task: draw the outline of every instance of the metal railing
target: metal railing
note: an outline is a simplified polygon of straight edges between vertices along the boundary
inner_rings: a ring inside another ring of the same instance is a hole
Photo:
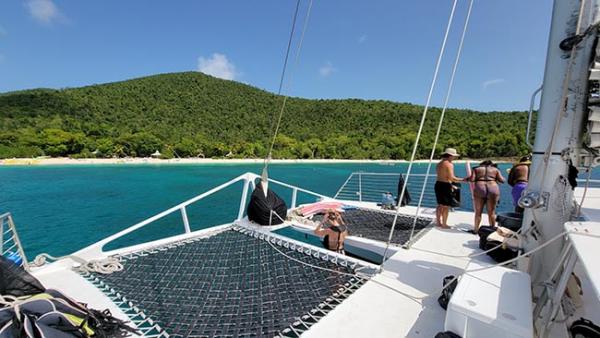
[[[596,179],[590,179],[588,183],[588,187],[591,188],[600,188],[600,180]],[[587,179],[577,179],[579,189],[585,187]]]
[[[0,215],[0,252],[3,257],[12,261],[18,265],[28,269],[28,262],[22,246],[11,214],[9,212],[4,214]]]
[[[347,200],[367,202],[381,202],[384,194],[388,192],[397,197],[398,185],[400,173],[383,173],[361,172],[353,172],[347,179],[337,192],[334,198],[343,200]],[[411,174],[407,182],[407,189],[413,201],[408,205],[416,205],[420,196],[422,187],[425,183],[426,174]],[[434,188],[435,182],[435,175],[429,175],[424,194],[422,206],[429,207],[434,207],[436,203]]]
[[[155,222],[169,215],[179,212],[183,223],[183,234],[129,247],[129,249],[152,244],[159,244],[164,241],[168,241],[186,237],[192,232],[187,212],[187,207],[200,201],[209,196],[213,195],[234,184],[239,182],[243,182],[242,193],[240,200],[237,216],[232,216],[232,222],[236,220],[241,220],[244,216],[245,211],[250,190],[255,188],[256,180],[261,177],[253,173],[246,173],[233,179],[203,193],[153,216],[119,232],[76,252],[73,255],[86,260],[95,259],[112,253],[103,249],[107,244],[135,231]],[[329,198],[320,194],[275,180],[269,178],[269,182],[291,190],[291,203],[290,208],[295,208],[297,203],[298,196],[298,192],[300,192],[320,198]]]

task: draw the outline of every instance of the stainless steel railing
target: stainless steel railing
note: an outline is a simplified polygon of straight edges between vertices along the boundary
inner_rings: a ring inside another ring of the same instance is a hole
[[[247,202],[251,188],[255,188],[256,180],[261,177],[253,173],[245,173],[212,189],[168,209],[136,224],[121,231],[74,253],[78,257],[86,260],[92,259],[106,255],[108,251],[104,251],[104,247],[109,243],[157,221],[169,215],[179,212],[181,216],[183,227],[183,234],[174,237],[189,235],[192,232],[187,214],[187,207],[200,201],[238,182],[242,182],[243,184],[239,207],[237,211],[237,215],[233,214],[231,221],[240,220],[244,217],[245,210],[247,206]],[[298,191],[318,198],[328,198],[326,196],[304,189],[275,180],[269,179],[270,184],[277,185],[291,190],[291,208],[295,208],[297,204]],[[165,240],[169,238],[164,238],[157,241]]]
[[[368,202],[381,202],[384,193],[389,192],[396,196],[397,194],[400,173],[383,173],[361,172],[353,172],[347,179],[337,192],[334,198],[344,200],[348,200]],[[426,174],[411,174],[407,182],[407,189],[412,199],[411,205],[416,205],[420,196],[422,187],[425,183]],[[429,207],[434,207],[436,203],[434,188],[435,180],[435,175],[430,175],[425,189],[422,206]]]
[[[0,252],[3,257],[13,261],[28,270],[28,262],[20,240],[11,214],[9,212],[4,214],[0,215]]]

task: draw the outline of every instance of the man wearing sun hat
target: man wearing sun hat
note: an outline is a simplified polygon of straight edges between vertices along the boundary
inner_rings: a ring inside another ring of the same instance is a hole
[[[441,228],[449,228],[447,221],[450,207],[451,207],[453,199],[453,187],[452,183],[463,181],[463,179],[459,178],[454,175],[454,166],[451,162],[460,156],[454,148],[446,148],[442,154],[441,159],[436,168],[437,178],[435,185],[435,191],[437,203],[436,216],[437,225]]]

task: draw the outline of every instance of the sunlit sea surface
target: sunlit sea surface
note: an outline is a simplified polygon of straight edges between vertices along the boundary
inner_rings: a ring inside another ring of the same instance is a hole
[[[13,216],[27,255],[29,259],[42,252],[58,255],[69,254],[225,182],[246,172],[260,173],[262,167],[258,164],[215,164],[211,165],[127,165],[0,167],[0,213],[11,212]],[[271,178],[301,187],[328,196],[333,196],[352,172],[406,172],[407,164],[312,164],[272,164],[270,168]],[[187,208],[192,230],[230,222],[237,216],[242,185],[238,183]],[[138,243],[180,233],[182,229],[181,215],[177,212],[160,221],[110,244],[107,249]],[[499,210],[508,211],[512,209],[509,185],[503,184]],[[461,209],[471,209],[471,199],[469,189],[464,186]],[[290,204],[291,190],[275,189]],[[456,176],[464,176],[466,172],[465,164],[456,164]],[[298,202],[313,202],[316,198],[300,193]],[[419,164],[412,168],[414,173],[425,173],[426,164]],[[500,165],[503,173],[510,165]],[[593,176],[600,179],[600,172],[595,172]],[[418,199],[418,193],[413,193],[413,200]]]

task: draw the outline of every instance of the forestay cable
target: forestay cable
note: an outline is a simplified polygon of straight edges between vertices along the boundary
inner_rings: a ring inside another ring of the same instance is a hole
[[[437,129],[429,160],[428,165],[416,211],[407,247],[411,246],[416,224],[417,217],[420,211],[424,195],[431,169],[443,123],[449,100],[453,87],[456,72],[460,60],[465,37],[467,31],[474,0],[470,0],[469,6],[467,12],[461,37],[450,79],[443,107]]]
[[[399,206],[404,197],[410,176],[420,138],[424,125],[434,89],[436,84],[440,66],[442,60],[453,19],[457,3],[457,0],[454,0],[441,47],[437,60],[432,82],[430,87],[427,99],[421,119],[420,124],[413,148],[409,164],[406,175],[406,182],[402,187],[400,195],[398,198],[398,205],[392,225],[386,247],[384,251],[383,260],[380,266],[383,266],[383,264],[387,258],[387,254],[397,221],[399,213]]]
[[[263,182],[266,182],[268,178],[268,166],[271,159],[275,141],[278,134],[282,118],[285,108],[287,102],[288,96],[284,94],[283,100],[273,132],[271,141],[267,155],[264,162],[262,177]],[[281,95],[285,79],[285,75],[288,63],[288,59],[292,43],[301,0],[297,0],[296,8],[294,14],[292,26],[288,42],[284,64],[281,75],[278,91],[278,95]],[[301,50],[310,15],[312,8],[313,0],[310,0],[304,20],[303,27],[296,51],[294,62],[294,68],[296,68],[298,63]],[[287,84],[288,91],[291,87],[293,72],[289,77]]]

